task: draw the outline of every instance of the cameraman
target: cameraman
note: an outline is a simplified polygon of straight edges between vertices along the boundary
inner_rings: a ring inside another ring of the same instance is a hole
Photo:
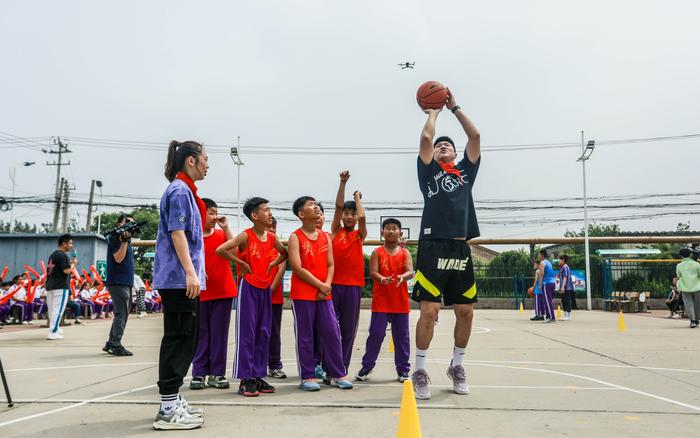
[[[114,317],[107,343],[102,350],[114,356],[132,356],[133,353],[124,348],[121,343],[130,310],[131,292],[134,282],[134,260],[133,251],[130,241],[132,234],[128,231],[111,233],[108,238],[106,285],[111,297],[114,309]],[[135,221],[132,216],[121,214],[116,225],[117,230],[128,223]]]

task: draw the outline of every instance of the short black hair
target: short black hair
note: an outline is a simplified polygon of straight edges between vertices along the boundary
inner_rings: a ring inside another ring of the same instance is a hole
[[[246,200],[246,201],[243,207],[243,211],[245,215],[248,219],[252,221],[252,213],[258,209],[261,204],[269,203],[269,200],[259,197],[253,197]]]
[[[568,263],[569,257],[567,255],[563,254],[559,256],[559,259],[563,261],[564,263]]]
[[[69,241],[73,240],[73,239],[72,235],[68,234],[64,234],[58,237],[58,245],[61,246],[65,243],[69,242]]]
[[[125,214],[123,213],[118,216],[116,224],[117,225],[123,221],[125,221],[130,218],[133,219],[133,216],[130,214]]]
[[[393,224],[397,225],[400,230],[402,227],[401,223],[398,219],[392,218],[386,218],[382,223],[382,229],[383,229],[388,225]]]
[[[692,250],[689,248],[685,247],[680,249],[679,254],[681,257],[686,258],[690,257],[692,253]]]
[[[450,137],[446,136],[439,136],[434,142],[433,146],[435,149],[435,146],[439,143],[444,141],[447,142],[451,144],[455,152],[456,152],[456,148],[454,142]]]
[[[16,282],[21,279],[21,275],[15,275],[12,279],[12,283],[14,284]]]
[[[548,257],[547,251],[545,249],[541,249],[538,253],[546,258]]]
[[[309,201],[314,201],[315,203],[315,198],[314,198],[310,196],[302,196],[297,199],[293,202],[292,210],[295,216],[299,217],[299,211],[303,209],[304,205]],[[321,209],[323,211],[322,206]]]
[[[352,211],[355,212],[357,211],[356,202],[353,200],[348,200],[343,203],[342,211],[343,209],[343,211],[347,209]]]
[[[272,215],[271,220],[272,225],[277,225],[277,221],[275,217],[273,216]]]
[[[318,201],[320,202],[316,202],[316,204],[322,212],[323,213],[325,214],[325,210],[323,205],[322,202]]]
[[[200,199],[204,202],[205,206],[206,209],[213,208],[218,208],[217,204],[212,199],[208,198],[202,198]]]

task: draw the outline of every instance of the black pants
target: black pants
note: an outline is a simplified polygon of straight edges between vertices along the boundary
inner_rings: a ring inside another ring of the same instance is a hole
[[[164,334],[160,346],[158,387],[161,395],[177,394],[187,373],[194,356],[197,341],[198,323],[197,316],[199,299],[192,300],[186,297],[185,289],[162,289],[158,291],[162,297],[164,328]]]
[[[114,317],[109,335],[108,341],[112,346],[117,347],[122,346],[121,341],[124,333],[128,318],[131,300],[131,287],[124,285],[109,285],[108,288],[112,300],[114,312]]]
[[[572,309],[576,309],[577,307],[575,301],[575,292],[573,291],[566,291],[563,293],[562,300],[562,306],[564,311],[567,312],[571,312]]]

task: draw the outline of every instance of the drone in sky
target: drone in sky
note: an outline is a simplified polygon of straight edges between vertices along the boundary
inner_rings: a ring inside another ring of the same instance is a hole
[[[404,62],[397,65],[400,66],[402,70],[409,69],[413,69],[415,65],[415,62],[412,63],[408,62]]]

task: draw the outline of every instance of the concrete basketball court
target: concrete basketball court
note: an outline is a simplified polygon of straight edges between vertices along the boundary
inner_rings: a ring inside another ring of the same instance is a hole
[[[696,436],[700,428],[700,329],[687,329],[687,321],[662,319],[657,315],[625,315],[627,332],[617,332],[617,314],[575,311],[573,321],[548,324],[529,322],[530,314],[504,310],[477,310],[465,366],[472,392],[469,396],[454,395],[444,371],[451,356],[454,315],[443,309],[428,359],[433,399],[418,402],[423,437],[494,436],[504,437],[579,436],[658,436],[669,433],[678,436]],[[45,328],[6,328],[0,331],[0,352],[16,406],[9,410],[4,402],[0,407],[0,437],[68,436],[73,437],[139,436],[156,434],[150,427],[159,401],[156,387],[158,350],[163,320],[156,314],[143,319],[130,319],[123,343],[136,354],[127,358],[111,357],[101,351],[112,320],[90,321],[84,326],[66,327],[64,341],[45,341]],[[319,393],[305,393],[295,387],[298,383],[291,311],[285,310],[283,321],[283,357],[289,379],[270,382],[278,386],[278,393],[249,399],[236,395],[237,384],[228,390],[207,389],[191,392],[186,385],[182,391],[191,404],[206,408],[204,428],[179,434],[191,436],[302,437],[395,437],[402,388],[395,375],[387,336],[378,365],[368,381],[348,391],[323,386]],[[351,376],[358,371],[371,313],[362,311]],[[233,358],[232,334],[228,357]],[[419,315],[414,311],[411,316],[412,326]]]

